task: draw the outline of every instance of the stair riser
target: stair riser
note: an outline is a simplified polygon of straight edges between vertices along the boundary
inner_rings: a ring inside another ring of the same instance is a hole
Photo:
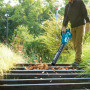
[[[70,79],[71,80],[67,79],[65,80],[28,80],[16,81],[12,80],[14,81],[0,81],[0,83],[1,85],[6,84],[32,84],[45,83],[71,83],[69,82],[74,83],[88,82],[90,81],[90,79],[83,79],[79,80],[75,79],[77,80],[73,79],[72,80]]]
[[[9,87],[11,86],[7,87],[0,87],[0,90],[69,90],[73,88],[78,90],[79,89],[85,89],[85,90],[90,88],[90,84],[84,84],[86,85],[82,84],[78,84],[80,85],[77,84],[75,85],[46,85],[40,86],[42,85],[38,86],[36,85],[32,86],[34,85],[30,86],[18,86],[14,87],[16,86],[11,87],[13,86]]]
[[[58,73],[79,73],[83,72],[83,70],[79,71],[78,70],[76,71],[67,71],[69,70],[63,71],[45,71],[41,70],[43,71],[39,71],[29,70],[30,71],[26,70],[25,71],[23,70],[13,70],[8,72],[13,73],[55,73],[53,72]]]
[[[40,78],[68,78],[81,77],[90,77],[86,75],[76,76],[78,75],[8,75],[3,77],[6,79],[28,79],[37,78],[35,79]]]

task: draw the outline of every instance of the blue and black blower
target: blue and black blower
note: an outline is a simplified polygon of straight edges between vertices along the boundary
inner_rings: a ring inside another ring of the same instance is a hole
[[[65,31],[61,31],[61,44],[54,58],[52,62],[52,65],[56,65],[57,59],[58,61],[59,56],[61,53],[64,47],[64,45],[65,47],[67,43],[72,37],[70,30],[71,29],[66,29],[66,33],[63,32]]]

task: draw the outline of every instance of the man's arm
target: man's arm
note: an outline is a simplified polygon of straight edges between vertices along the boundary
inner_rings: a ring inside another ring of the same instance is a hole
[[[81,7],[82,13],[86,21],[86,32],[90,31],[90,22],[87,10],[85,5],[83,1],[81,0]]]
[[[68,8],[66,5],[64,13],[64,18],[63,22],[62,31],[66,32],[66,27],[68,23],[69,20],[67,14],[68,14],[67,10],[68,12],[67,8]]]
[[[68,6],[66,6],[65,9],[64,15],[63,26],[66,27],[68,23],[69,20],[67,14],[68,14],[67,10],[68,12],[67,8],[68,10]]]
[[[90,22],[87,10],[85,5],[83,1],[81,0],[81,7],[82,13],[87,23]]]

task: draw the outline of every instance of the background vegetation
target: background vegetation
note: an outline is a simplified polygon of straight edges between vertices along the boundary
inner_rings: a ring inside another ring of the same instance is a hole
[[[55,18],[56,11],[55,6],[54,8],[53,3],[57,0],[16,0],[20,3],[13,6],[12,7],[9,1],[7,4],[2,2],[5,0],[0,0],[0,41],[1,43],[5,43],[6,41],[6,22],[7,20],[5,16],[5,15],[8,9],[9,13],[9,33],[8,31],[9,37],[9,47],[13,49],[13,52],[18,54],[23,57],[25,62],[31,62],[35,63],[35,60],[40,63],[46,62],[47,63],[51,63],[52,60],[54,56],[60,45],[60,38],[62,23],[64,11],[65,7],[63,7],[59,10],[59,13],[60,17],[57,22]],[[73,46],[71,41],[69,41],[69,42],[65,48],[64,49],[58,61],[58,63],[72,63],[74,60],[74,53]],[[89,69],[86,71],[90,71],[89,67],[90,61],[90,40],[90,32],[87,32],[85,35],[83,50],[83,63],[87,63],[86,66]],[[83,0],[87,7],[87,8],[89,15],[89,19],[90,17],[90,8],[88,5],[89,0]],[[0,58],[1,62],[2,65],[4,61],[1,58],[4,55],[0,54]],[[64,6],[67,4],[67,0],[64,0]],[[5,65],[8,65],[6,59],[5,60]],[[2,50],[0,48],[0,53],[3,53],[2,52]],[[18,63],[15,59],[11,60],[14,61]],[[70,28],[70,25],[67,27]],[[23,62],[24,61],[19,61],[19,62]],[[4,49],[5,51],[3,52],[6,52],[6,50]],[[2,45],[1,48],[3,48]],[[11,61],[7,61],[10,62],[11,62]],[[18,60],[20,60],[19,58]],[[12,62],[13,63],[15,62]],[[6,66],[5,67],[6,69]]]
[[[0,75],[2,75],[4,74],[2,73],[7,71],[15,65],[22,62],[23,63],[26,61],[20,56],[13,52],[10,48],[5,45],[0,43],[0,63],[1,61],[0,66]]]

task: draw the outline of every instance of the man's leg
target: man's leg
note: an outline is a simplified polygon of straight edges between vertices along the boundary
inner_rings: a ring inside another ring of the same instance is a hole
[[[72,28],[71,31],[72,36],[72,40],[75,52],[76,50],[76,29],[74,28]]]
[[[80,63],[82,58],[82,48],[84,36],[85,32],[84,25],[77,27],[76,30],[76,39],[75,44],[76,48],[75,53],[76,51],[75,58],[75,62],[76,62]]]

